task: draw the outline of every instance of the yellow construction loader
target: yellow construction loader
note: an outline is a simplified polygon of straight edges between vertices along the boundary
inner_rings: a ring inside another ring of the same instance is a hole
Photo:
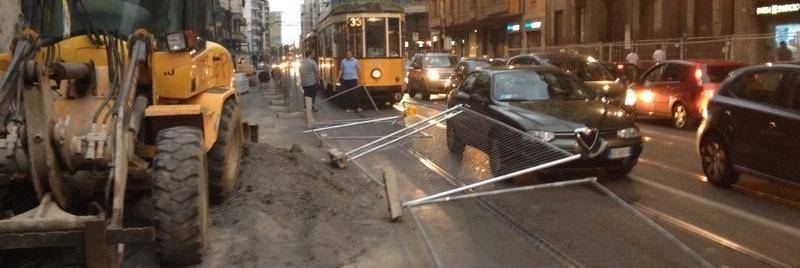
[[[11,47],[12,54],[0,55],[0,216],[0,249],[83,246],[87,265],[91,267],[117,266],[121,264],[125,243],[155,241],[161,263],[165,265],[182,265],[200,262],[208,241],[208,203],[221,203],[235,188],[243,144],[250,128],[243,124],[233,84],[234,58],[223,46],[206,40],[203,35],[216,24],[206,19],[208,0],[27,0],[35,14],[27,14],[29,27],[17,35]],[[135,227],[125,220],[127,206],[133,198],[152,198],[151,225]]]

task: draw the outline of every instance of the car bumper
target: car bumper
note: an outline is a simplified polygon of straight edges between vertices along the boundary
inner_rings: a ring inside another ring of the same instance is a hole
[[[626,170],[637,164],[639,157],[643,150],[643,143],[641,139],[612,139],[610,140],[604,140],[604,144],[600,145],[598,150],[583,154],[585,156],[580,159],[558,166],[546,170],[541,173],[566,173],[590,176],[600,173],[620,171]],[[553,144],[572,153],[580,154],[577,143],[573,141],[572,143]],[[630,155],[623,157],[611,157],[612,150],[622,149],[627,147],[630,151]]]
[[[427,80],[425,81],[426,85],[426,89],[431,93],[446,93],[450,83],[449,79],[441,79],[435,81]]]

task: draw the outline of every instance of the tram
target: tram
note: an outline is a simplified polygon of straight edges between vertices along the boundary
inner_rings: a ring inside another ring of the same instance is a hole
[[[328,93],[334,93],[348,89],[341,87],[338,78],[340,64],[348,51],[352,51],[359,62],[359,84],[365,86],[370,95],[379,102],[388,102],[393,104],[402,100],[404,84],[403,30],[404,20],[404,12],[401,4],[385,0],[367,1],[363,0],[355,1],[340,0],[338,9],[334,4],[332,12],[321,21],[320,28],[309,36],[304,43],[305,48],[314,50],[319,59],[320,77],[324,87]]]

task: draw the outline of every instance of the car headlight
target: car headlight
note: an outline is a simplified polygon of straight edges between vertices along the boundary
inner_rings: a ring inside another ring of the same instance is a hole
[[[377,79],[381,78],[382,76],[382,71],[380,69],[376,68],[371,71],[371,74],[372,78]]]
[[[440,77],[439,73],[433,70],[429,70],[427,73],[427,78],[432,81],[439,80],[440,78]]]
[[[624,103],[627,106],[634,106],[636,103],[637,99],[636,92],[632,89],[627,89],[627,90]]]
[[[555,137],[555,133],[551,132],[534,130],[535,131],[529,131],[528,133],[535,138],[541,141],[546,142],[552,141]]]
[[[641,136],[641,135],[638,128],[636,127],[632,127],[623,129],[617,131],[617,136],[620,138],[637,138]]]

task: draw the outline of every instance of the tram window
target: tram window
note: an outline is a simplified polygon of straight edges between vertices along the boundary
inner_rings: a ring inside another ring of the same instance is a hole
[[[399,19],[395,18],[390,18],[388,21],[388,25],[389,33],[388,31],[389,51],[389,57],[397,57],[401,56],[400,42],[401,42],[400,38]]]
[[[363,39],[362,28],[363,26],[359,25],[355,26],[347,25],[342,25],[348,29],[348,35],[346,38],[346,46],[341,47],[342,53],[340,53],[340,57],[344,57],[347,51],[353,51],[355,58],[363,57],[362,52],[362,37]]]
[[[386,26],[384,18],[369,18],[366,20],[365,31],[366,35],[365,37],[366,49],[367,57],[386,57]]]

